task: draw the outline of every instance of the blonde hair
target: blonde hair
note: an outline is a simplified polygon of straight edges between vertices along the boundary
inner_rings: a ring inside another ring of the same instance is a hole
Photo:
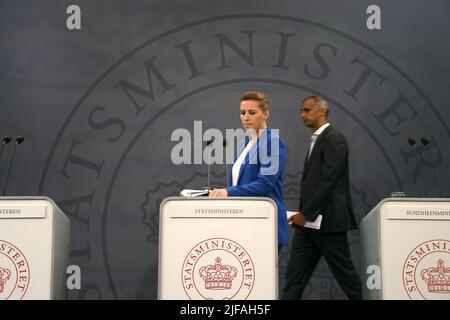
[[[270,109],[268,98],[269,97],[265,94],[261,92],[255,91],[248,91],[247,93],[246,91],[239,102],[251,100],[258,102],[258,104],[260,108],[263,112],[271,110]]]

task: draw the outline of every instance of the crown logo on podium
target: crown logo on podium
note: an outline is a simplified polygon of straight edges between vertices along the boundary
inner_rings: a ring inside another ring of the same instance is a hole
[[[201,267],[199,271],[200,275],[205,283],[205,288],[214,290],[231,289],[233,280],[237,274],[237,268],[227,265],[222,265],[222,260],[219,256],[215,260],[215,265],[209,265]]]
[[[10,279],[11,273],[9,269],[4,268],[0,267],[0,292],[1,294],[4,290],[4,286],[6,282]]]
[[[437,266],[425,269],[421,271],[421,275],[423,280],[427,283],[429,292],[442,293],[450,293],[450,268],[445,268],[444,262],[441,258],[437,262]]]

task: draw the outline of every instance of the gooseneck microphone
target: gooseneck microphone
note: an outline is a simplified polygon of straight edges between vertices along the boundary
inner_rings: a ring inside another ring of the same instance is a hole
[[[209,150],[208,153],[208,163],[207,180],[207,187],[208,193],[210,190],[210,166],[211,150]],[[206,147],[208,148],[214,141],[214,137],[212,138],[206,142]]]
[[[211,163],[211,154],[212,150],[208,150],[208,157],[207,161],[208,163],[207,182],[207,190],[209,191],[211,186],[210,185],[210,179],[211,173],[210,175]],[[212,137],[211,139],[206,142],[206,148],[211,148],[210,145],[215,141],[215,137]],[[226,178],[227,188],[228,186],[228,166],[225,160],[226,170]],[[227,140],[224,138],[222,142],[222,143],[225,150],[228,144]]]
[[[4,148],[4,145],[9,143],[11,141],[11,137],[7,136],[6,136],[2,139],[2,143],[0,149],[0,158],[1,160],[1,156]]]
[[[431,142],[425,137],[420,137],[420,139],[419,139],[423,147],[425,148]],[[412,146],[416,144],[416,140],[414,138],[410,137],[409,139],[408,137],[408,143],[411,147]],[[425,195],[428,196],[425,187],[425,185],[421,176],[419,175],[421,183],[424,188]],[[435,168],[432,168],[433,172],[434,180],[435,178],[435,182],[437,185],[437,179],[436,175]],[[429,149],[427,147],[427,153],[431,161],[431,153]]]
[[[421,137],[420,140],[424,148],[425,147],[431,142],[425,137]],[[435,185],[438,185],[438,182],[436,174],[436,169],[433,165],[432,167],[433,175],[435,181]],[[432,157],[431,152],[428,147],[427,150],[428,157],[430,158],[430,161],[432,161]],[[439,195],[440,197],[440,193],[439,191]]]
[[[227,148],[228,142],[224,137],[223,142],[223,147],[225,151],[225,161],[226,171],[226,175],[225,180],[226,178],[226,184],[227,188],[229,187],[228,180],[228,176],[229,172],[228,171],[227,154]]]
[[[421,137],[420,140],[423,146],[425,146],[429,144],[429,140],[427,138],[423,137]]]
[[[11,171],[14,161],[15,154],[17,146],[22,143],[23,143],[24,139],[25,138],[21,136],[17,136],[15,140],[15,143],[13,151],[9,165],[8,171],[4,187],[2,195],[5,196],[6,194],[7,187]]]

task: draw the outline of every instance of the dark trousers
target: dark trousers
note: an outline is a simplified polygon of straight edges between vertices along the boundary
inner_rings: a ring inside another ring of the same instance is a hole
[[[362,297],[362,291],[361,282],[357,272],[352,262],[347,237],[347,232],[343,232],[323,234],[318,233],[312,230],[302,228],[295,230],[293,239],[291,252],[286,273],[286,283],[282,298],[285,300],[293,300],[300,299],[307,283],[313,273],[320,258],[323,255],[332,273],[341,287],[350,299],[359,301]]]

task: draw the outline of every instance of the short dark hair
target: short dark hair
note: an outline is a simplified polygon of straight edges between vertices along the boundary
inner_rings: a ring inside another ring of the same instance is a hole
[[[327,100],[320,96],[313,95],[307,97],[302,100],[302,104],[306,101],[312,99],[315,103],[315,107],[319,109],[324,109],[325,111],[325,116],[328,117],[330,111],[329,109]]]

